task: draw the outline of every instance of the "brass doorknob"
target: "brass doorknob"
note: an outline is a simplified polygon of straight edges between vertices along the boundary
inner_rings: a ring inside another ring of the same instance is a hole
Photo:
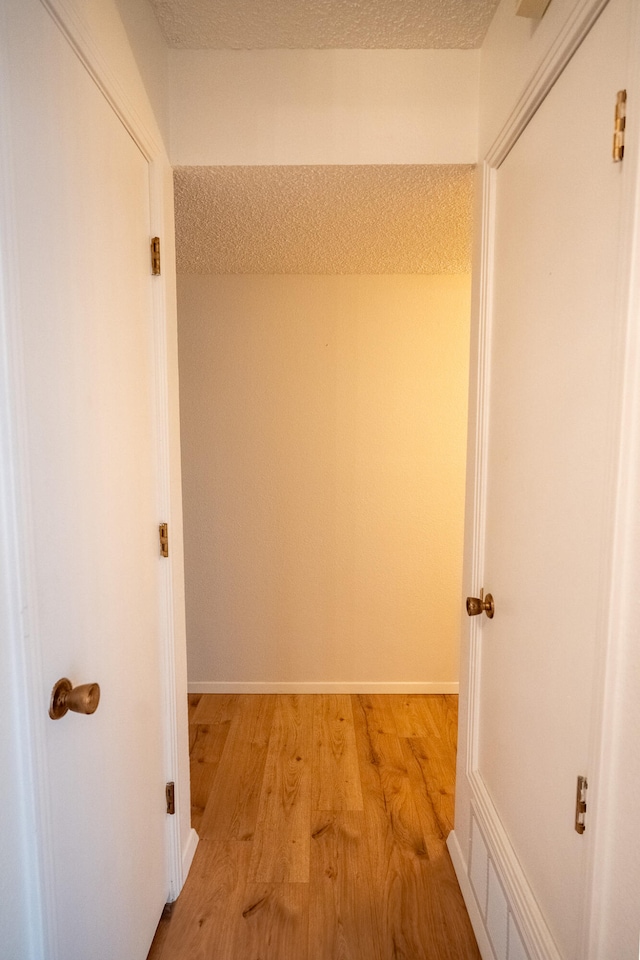
[[[100,686],[96,683],[84,684],[74,688],[71,682],[66,678],[62,678],[53,687],[48,715],[53,719],[61,719],[69,710],[82,714],[93,714],[97,709],[100,698]]]
[[[489,592],[485,597],[482,589],[479,598],[467,597],[466,604],[467,613],[470,617],[480,615],[483,611],[489,619],[493,618],[495,611],[494,601],[492,596]]]

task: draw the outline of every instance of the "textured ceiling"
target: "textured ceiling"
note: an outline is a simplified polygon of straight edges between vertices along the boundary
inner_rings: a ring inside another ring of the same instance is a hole
[[[481,45],[498,0],[151,0],[164,35],[171,48],[231,48],[235,49],[308,48],[425,48],[473,48]]]
[[[351,166],[250,166],[176,167],[175,172],[177,259],[178,272],[184,274],[433,274],[462,273],[470,271],[471,210],[473,165],[357,165]]]

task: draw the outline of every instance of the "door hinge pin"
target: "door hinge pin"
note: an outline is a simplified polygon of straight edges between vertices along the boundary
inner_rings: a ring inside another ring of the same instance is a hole
[[[166,785],[166,792],[165,790],[167,810],[166,810],[167,814],[171,815],[175,814],[175,782],[168,782]]]
[[[152,275],[156,276],[161,274],[160,249],[160,237],[153,237],[151,241],[151,259]]]
[[[615,111],[614,126],[613,149],[613,158],[614,162],[621,162],[624,156],[626,117],[627,90],[620,90],[617,95]]]
[[[585,823],[585,818],[587,809],[586,796],[588,785],[587,778],[583,776],[578,776],[577,781],[576,814],[575,812],[575,829],[579,834],[583,834],[586,828]]]
[[[168,523],[161,523],[159,526],[159,535],[161,552],[161,556],[165,558],[169,556],[169,548],[168,527]]]

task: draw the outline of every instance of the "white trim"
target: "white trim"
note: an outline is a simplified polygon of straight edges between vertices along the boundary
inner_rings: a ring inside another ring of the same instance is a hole
[[[530,78],[512,112],[489,150],[485,159],[495,169],[502,163],[529,122],[609,1],[610,0],[576,0],[576,3],[546,55]]]
[[[495,209],[495,171],[486,162],[482,165],[481,230],[481,261],[479,275],[479,301],[476,412],[477,419],[474,458],[474,497],[473,502],[471,584],[472,595],[477,596],[484,585],[484,565],[486,525],[487,452],[489,445],[490,350],[493,309],[494,241]],[[478,767],[478,743],[480,680],[482,624],[477,622],[480,618],[471,618],[469,625],[469,699],[467,715],[467,746],[466,769],[469,776]]]
[[[494,804],[479,773],[474,773],[472,780],[472,809],[473,815],[482,832],[490,858],[502,885],[507,900],[509,911],[513,914],[521,933],[523,942],[532,960],[564,960],[560,954],[524,872],[517,858],[509,837],[504,828]]]
[[[12,711],[17,718],[20,704],[21,741],[19,757],[21,777],[16,789],[23,812],[25,871],[14,879],[27,888],[29,915],[29,960],[46,960],[53,957],[52,945],[55,941],[51,855],[38,841],[39,836],[50,832],[48,786],[40,774],[46,761],[42,714],[38,700],[42,684],[41,661],[36,654],[38,632],[35,626],[33,609],[27,601],[32,592],[33,577],[29,564],[29,532],[32,528],[28,514],[29,499],[22,468],[25,413],[22,351],[15,318],[20,318],[19,276],[16,246],[13,177],[9,122],[10,110],[5,77],[0,70],[0,198],[4,216],[0,217],[0,521],[2,525],[0,568],[2,596],[2,632],[12,652],[15,690]],[[8,64],[6,29],[0,35],[0,64]]]
[[[181,860],[181,864],[182,874],[185,879],[188,875],[200,840],[199,836],[195,829],[191,828],[189,832]],[[173,899],[176,900],[180,891],[178,891]]]
[[[40,0],[73,50],[133,139],[147,160],[151,160],[160,156],[162,152],[157,141],[140,116],[126,91],[103,57],[99,46],[79,13],[73,0]]]
[[[355,694],[363,693],[398,694],[457,694],[459,687],[458,682],[334,682],[330,681],[290,682],[222,682],[217,681],[201,682],[196,681],[188,683],[188,692],[198,694],[215,694],[226,693],[249,694],[327,694],[332,693]]]
[[[158,490],[157,514],[159,522],[168,522],[169,530],[173,529],[171,509],[170,421],[168,380],[166,287],[160,278],[152,278],[152,313],[154,320],[153,332],[157,470]],[[177,782],[179,768],[175,644],[175,619],[173,585],[173,558],[170,551],[168,558],[158,558],[160,585],[160,607],[159,618],[162,665],[163,717],[163,742],[166,782]],[[167,901],[175,900],[183,887],[186,876],[183,869],[180,829],[180,790],[176,789],[176,813],[166,821]],[[149,165],[150,207],[150,234],[162,238],[165,234],[163,203],[163,182],[162,163],[151,157]]]
[[[459,885],[478,945],[482,960],[495,960],[495,956],[487,933],[484,925],[484,921],[473,890],[467,871],[467,867],[455,831],[450,831],[446,842]]]

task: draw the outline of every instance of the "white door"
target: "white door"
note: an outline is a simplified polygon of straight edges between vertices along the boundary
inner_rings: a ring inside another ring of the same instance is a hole
[[[51,838],[49,889],[55,926],[52,960],[141,960],[145,958],[166,897],[164,845],[165,809],[163,771],[159,621],[159,554],[154,431],[149,188],[149,164],[39,0],[10,0],[7,18],[10,35],[9,93],[18,275],[25,388],[25,463],[32,534],[32,642],[42,651],[41,710],[47,715],[50,691],[58,678],[67,677],[76,685],[96,681],[101,687],[101,704],[91,717],[70,713],[60,720],[46,719],[43,757]]]
[[[613,118],[617,91],[626,88],[630,0],[611,1],[495,175],[495,271],[493,285],[484,586],[495,597],[495,619],[482,620],[478,768],[564,959],[584,960],[579,947],[589,832],[580,836],[574,828],[577,775],[589,775],[593,756],[594,710],[602,678],[597,675],[606,626],[618,391],[622,361],[621,332],[616,326],[617,267],[624,165],[612,163]]]

